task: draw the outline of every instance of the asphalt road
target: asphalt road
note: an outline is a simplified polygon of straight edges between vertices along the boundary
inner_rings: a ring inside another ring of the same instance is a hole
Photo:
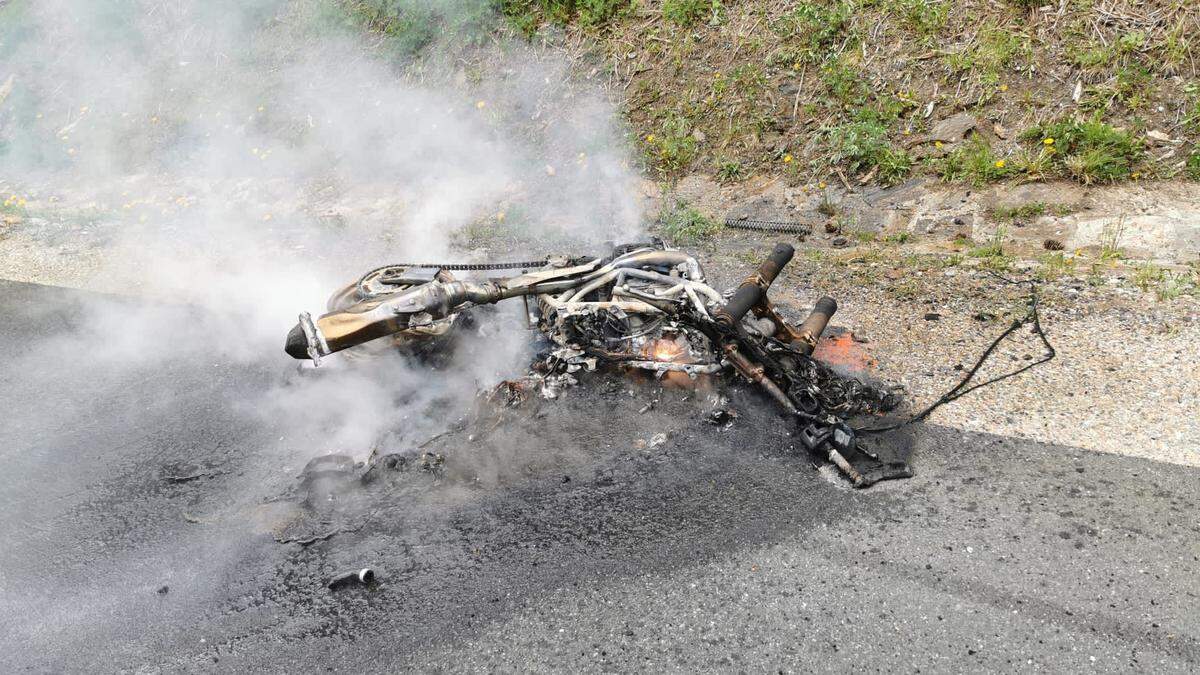
[[[0,625],[0,671],[213,671],[578,670],[1195,671],[1200,665],[1200,471],[1189,468],[942,428],[920,428],[911,439],[916,477],[851,491],[792,451],[785,423],[747,391],[730,393],[740,416],[729,430],[702,423],[708,395],[598,377],[554,400],[512,409],[498,425],[450,434],[424,449],[445,456],[439,471],[424,471],[419,456],[360,480],[361,467],[303,472],[312,457],[371,445],[352,431],[380,418],[399,429],[386,446],[403,446],[423,417],[451,419],[462,411],[442,397],[420,395],[441,374],[409,375],[408,388],[379,388],[382,401],[358,411],[355,396],[379,369],[368,365],[342,387],[337,376],[299,376],[275,343],[231,353],[210,348],[219,334],[197,329],[196,311],[0,281],[0,412]],[[378,570],[376,586],[329,591],[324,582],[333,572],[366,565]],[[658,432],[669,434],[664,446],[640,447]]]

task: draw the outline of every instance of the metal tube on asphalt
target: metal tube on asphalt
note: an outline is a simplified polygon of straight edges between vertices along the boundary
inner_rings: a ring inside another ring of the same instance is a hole
[[[370,568],[364,568],[357,570],[352,570],[340,573],[331,578],[327,585],[331,589],[335,589],[350,585],[360,584],[367,585],[373,582],[375,578],[375,572]]]

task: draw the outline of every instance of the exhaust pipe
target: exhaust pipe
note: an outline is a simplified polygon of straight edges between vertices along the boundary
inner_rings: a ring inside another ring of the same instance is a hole
[[[461,281],[445,282],[434,281],[413,288],[400,294],[365,300],[339,311],[328,313],[314,320],[306,313],[300,315],[300,320],[289,332],[285,345],[285,353],[297,359],[311,359],[318,364],[320,358],[341,350],[405,330],[411,316],[425,312],[436,318],[447,316],[466,303],[478,305],[493,303],[515,294],[493,282],[478,283]]]

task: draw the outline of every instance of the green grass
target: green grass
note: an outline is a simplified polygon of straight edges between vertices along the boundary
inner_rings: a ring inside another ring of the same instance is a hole
[[[429,3],[418,0],[339,0],[326,13],[326,22],[342,23],[351,28],[364,28],[381,37],[383,50],[394,58],[402,60],[415,56],[436,40],[447,40],[455,43],[480,44],[494,27],[498,13],[513,19],[520,14],[532,11],[535,5],[549,13],[556,2],[533,0],[492,0],[488,2],[479,2],[472,0],[448,0],[436,3]]]
[[[734,182],[744,177],[746,172],[741,162],[733,160],[719,160],[717,167],[717,176],[719,181],[726,182]]]
[[[1156,287],[1166,278],[1166,271],[1151,262],[1136,266],[1132,283],[1143,291],[1148,291]]]
[[[803,63],[820,63],[832,52],[834,47],[842,42],[848,33],[856,5],[852,1],[831,2],[801,2],[772,26],[775,33],[785,41],[783,47],[771,57],[772,64],[791,65]]]
[[[1196,148],[1190,153],[1185,164],[1185,174],[1193,180],[1200,181],[1200,148]]]
[[[1185,294],[1194,294],[1198,291],[1195,275],[1186,271],[1172,272],[1152,263],[1145,263],[1137,266],[1132,279],[1132,283],[1144,292],[1154,292],[1159,301],[1167,301],[1175,299]]]
[[[943,180],[949,182],[966,181],[976,185],[980,185],[1010,177],[1016,174],[1018,167],[1010,163],[1007,159],[997,156],[987,141],[976,134],[968,141],[953,150],[945,157],[934,162],[938,172]]]
[[[1041,143],[1051,156],[1051,163],[1061,173],[1085,184],[1108,183],[1130,178],[1144,158],[1143,143],[1128,132],[1099,121],[1062,120],[1030,128],[1022,137],[1026,140]]]
[[[909,174],[913,165],[913,160],[907,152],[892,145],[888,139],[888,130],[882,123],[869,121],[856,121],[832,127],[826,131],[827,143],[831,153],[830,160],[836,164],[845,164],[852,173],[875,171],[879,181],[885,185],[897,183]]]
[[[883,7],[891,14],[897,17],[906,28],[924,37],[931,37],[938,33],[946,24],[951,3],[950,0],[877,0],[877,4]]]
[[[509,206],[505,211],[499,212],[493,216],[476,220],[462,226],[453,231],[452,236],[459,243],[469,246],[493,244],[499,242],[520,240],[531,235],[534,231],[534,224],[526,210],[520,206],[515,204]]]
[[[987,242],[970,250],[968,256],[981,260],[981,266],[998,271],[1008,270],[1014,260],[1013,256],[1006,253],[1003,243],[1008,231],[1004,228],[998,228]]]
[[[724,13],[724,8],[720,0],[664,0],[662,4],[662,14],[666,20],[681,27],[688,27],[707,17],[708,21],[719,21]]]
[[[972,46],[962,51],[950,53],[944,57],[946,65],[956,72],[975,76],[984,87],[981,103],[985,102],[994,96],[996,86],[1001,83],[1004,74],[1019,59],[1027,60],[1033,55],[1030,37],[1009,27],[989,25],[982,28]]]
[[[723,225],[719,222],[709,218],[694,208],[680,201],[675,201],[672,207],[664,212],[660,217],[659,229],[666,238],[677,243],[695,243],[712,237],[723,229]]]
[[[826,60],[820,71],[820,78],[834,98],[848,109],[864,106],[868,101],[871,93],[867,83],[867,79],[850,58],[842,55]]]
[[[693,134],[692,124],[685,116],[678,114],[667,115],[660,126],[660,133],[648,135],[646,142],[653,161],[666,173],[677,173],[688,167],[697,156],[698,142]]]
[[[998,220],[1027,220],[1050,214],[1061,216],[1072,212],[1071,207],[1061,204],[1049,203],[1042,201],[1035,201],[1013,206],[1004,206],[996,207],[990,210],[991,217]]]
[[[525,35],[532,35],[543,23],[563,24],[574,23],[587,27],[599,27],[632,11],[636,5],[635,0],[490,0],[499,6],[500,10],[512,26]],[[478,6],[487,6],[490,2],[473,2]]]
[[[1200,134],[1200,82],[1193,82],[1185,85],[1184,92],[1186,99],[1187,111],[1183,119],[1184,128],[1188,131],[1194,134]]]
[[[1099,258],[1101,262],[1114,263],[1126,257],[1121,245],[1125,230],[1125,221],[1122,217],[1115,222],[1110,222],[1103,227],[1099,238],[1101,249]]]
[[[335,0],[337,8],[329,18],[339,21],[339,14],[349,20],[349,25],[365,28],[384,38],[384,49],[399,58],[407,58],[415,55],[436,39],[449,39],[458,43],[479,44],[496,26],[497,15],[504,17],[512,27],[522,34],[530,37],[544,24],[564,25],[571,23],[587,27],[600,27],[631,11],[635,6],[635,0],[445,0],[433,3],[417,0]]]
[[[1068,257],[1061,251],[1057,251],[1044,254],[1039,258],[1041,265],[1038,271],[1038,277],[1043,280],[1052,280],[1074,273],[1075,262],[1073,257]]]

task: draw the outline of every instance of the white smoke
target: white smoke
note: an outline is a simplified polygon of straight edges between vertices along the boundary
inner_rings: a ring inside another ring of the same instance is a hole
[[[335,0],[0,0],[0,86],[11,79],[12,89],[0,104],[0,200],[10,197],[23,209],[0,242],[0,267],[25,281],[59,283],[132,296],[138,301],[71,304],[71,330],[33,344],[8,362],[0,383],[19,404],[0,451],[32,476],[64,461],[52,448],[71,447],[79,428],[58,421],[105,414],[89,401],[61,401],[75,383],[138,373],[139,399],[189,406],[192,394],[153,372],[179,364],[238,364],[280,372],[275,386],[241,391],[227,405],[240,419],[286,430],[278,443],[244,450],[255,455],[246,472],[228,480],[229,514],[272,495],[315,455],[335,452],[363,458],[445,428],[476,389],[525,370],[529,346],[520,332],[474,338],[475,348],[436,375],[389,357],[365,364],[332,362],[320,377],[299,377],[281,347],[300,310],[320,312],[328,295],[370,267],[393,261],[462,259],[475,253],[455,248],[454,232],[467,225],[522,231],[532,249],[490,253],[525,260],[568,242],[568,253],[599,252],[600,241],[635,238],[641,218],[627,146],[606,93],[575,78],[562,58],[514,39],[414,64],[385,59],[360,32],[337,26]],[[59,631],[107,630],[102,617],[130,605],[126,595],[146,590],[119,570],[128,561],[117,557],[86,572],[113,583],[68,612],[51,611],[35,592],[4,585],[9,618],[26,612],[26,624],[9,638],[49,647]],[[51,485],[39,496],[8,482],[0,522],[8,546],[44,541],[25,529],[71,493]],[[487,15],[487,3],[446,2],[439,11]],[[117,407],[134,429],[140,412],[131,405]],[[212,582],[199,571],[196,586]]]
[[[167,343],[154,330],[137,330],[138,320],[154,323],[154,311],[92,318],[108,340],[90,347],[142,362],[192,349],[220,358],[260,360],[266,352],[274,356],[299,310],[320,310],[327,295],[367,268],[391,261],[461,258],[468,252],[452,251],[452,233],[463,225],[521,227],[531,242],[577,239],[572,252],[596,251],[603,240],[632,238],[639,230],[640,216],[629,159],[605,92],[576,82],[561,58],[513,40],[459,59],[424,59],[418,78],[399,75],[405,64],[386,61],[367,47],[362,33],[331,28],[329,17],[339,9],[328,0],[211,0],[187,2],[152,0],[42,0],[5,7],[8,30],[0,78],[14,77],[15,88],[0,113],[0,180],[30,202],[26,228],[51,229],[67,251],[75,243],[100,260],[94,273],[70,283],[200,306],[192,344]],[[445,2],[435,6],[441,14],[486,15],[487,3]],[[546,250],[499,252],[526,259]]]

